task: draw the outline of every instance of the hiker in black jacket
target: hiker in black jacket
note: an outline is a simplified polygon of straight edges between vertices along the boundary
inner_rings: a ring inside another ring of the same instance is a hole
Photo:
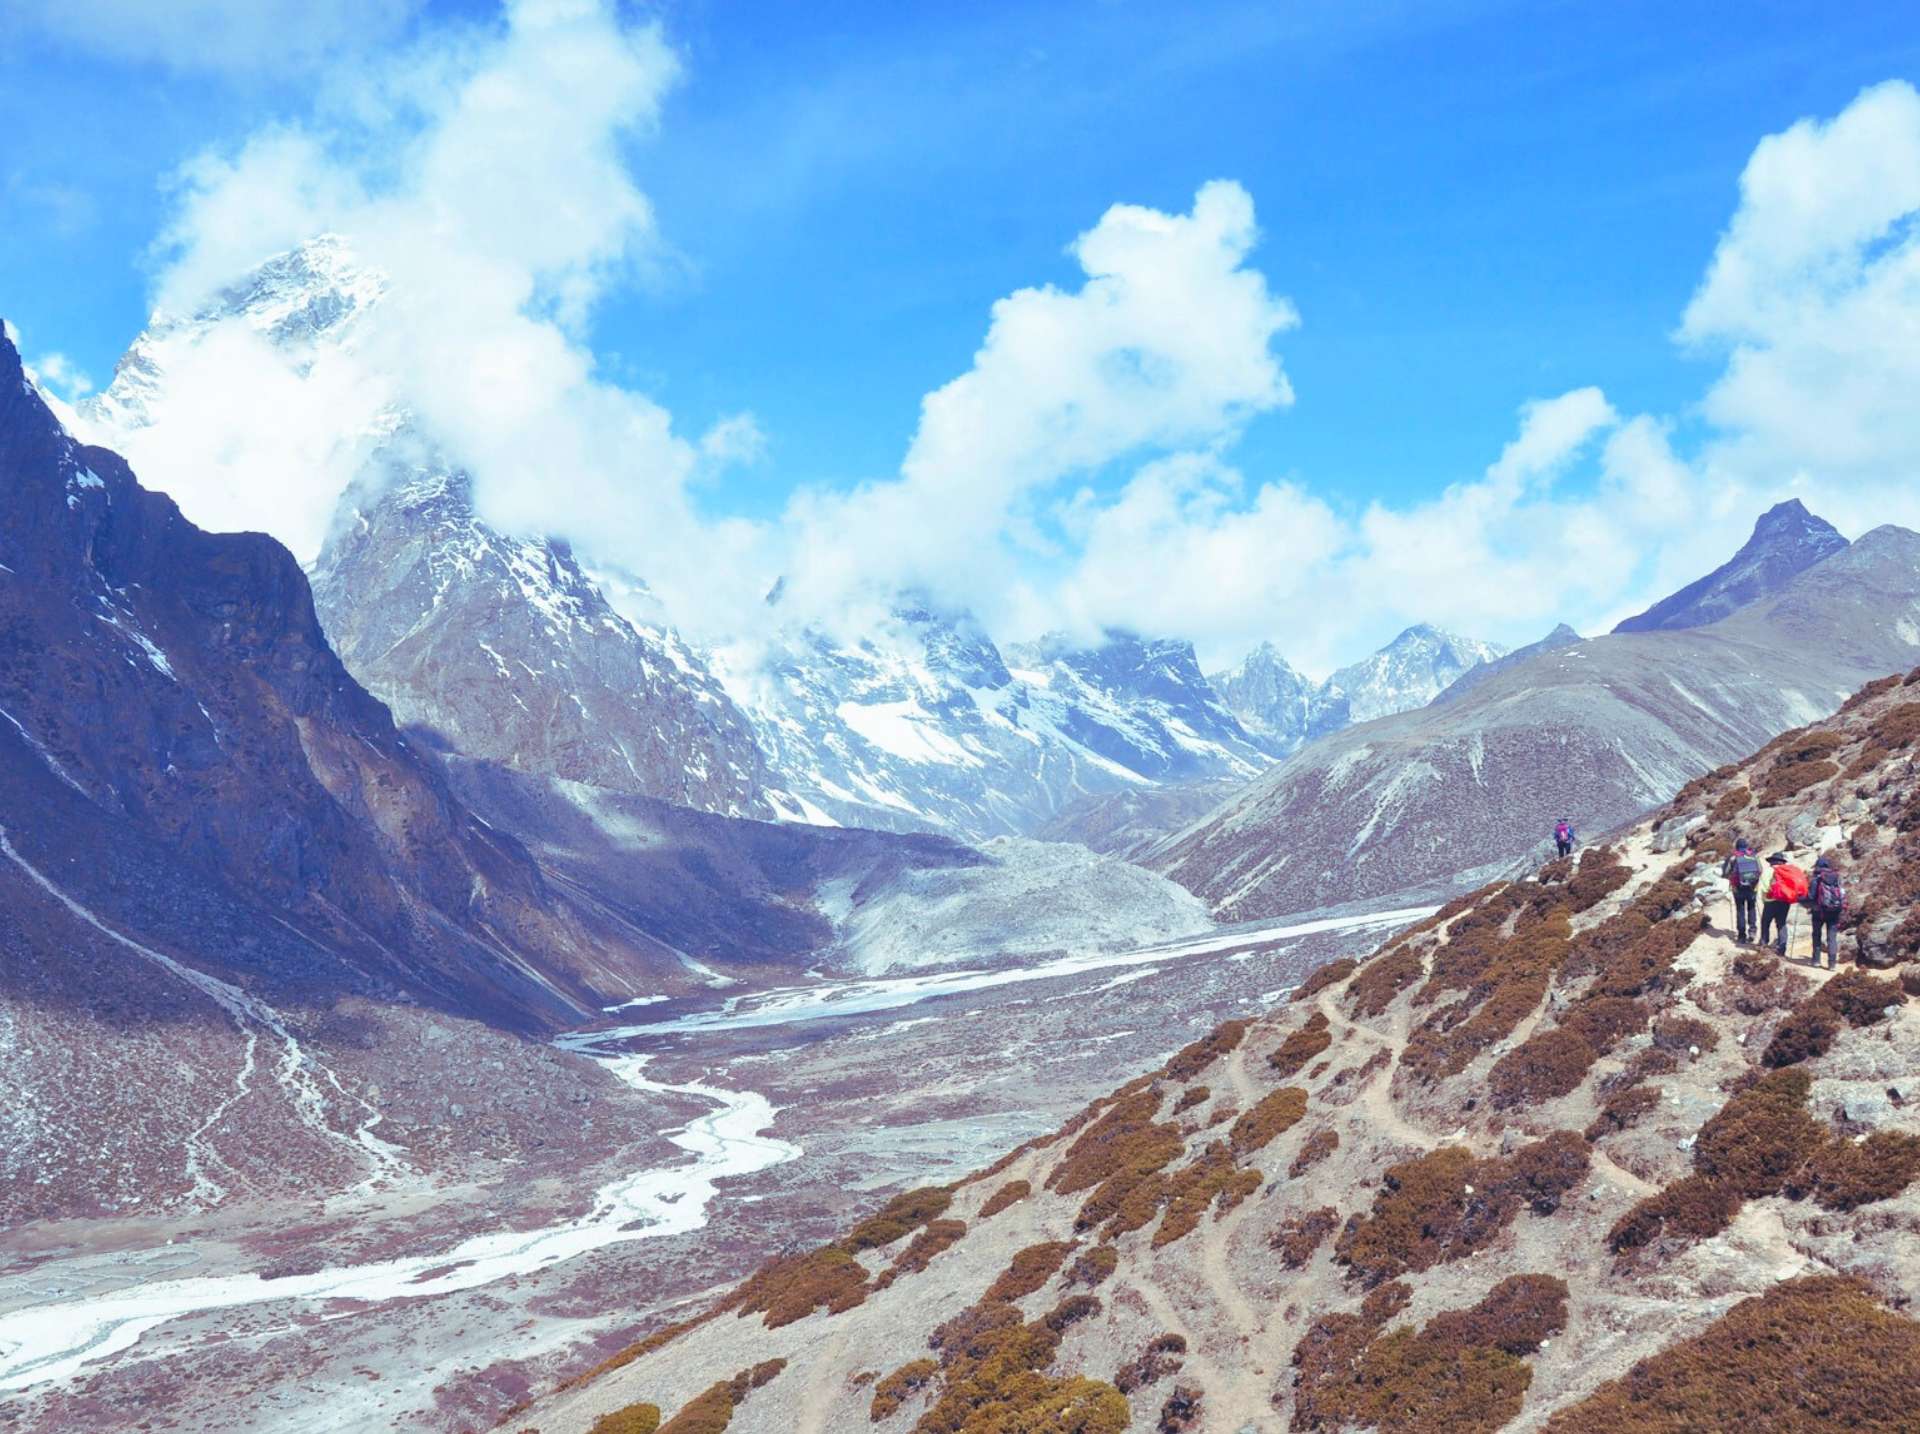
[[[1845,892],[1840,873],[1830,857],[1822,855],[1815,864],[1807,900],[1810,910],[1812,933],[1812,962],[1817,967],[1821,965],[1821,946],[1823,934],[1826,942],[1826,968],[1837,969],[1837,929],[1845,908]]]
[[[1736,941],[1742,944],[1750,943],[1757,935],[1757,901],[1761,878],[1761,863],[1753,853],[1751,845],[1745,838],[1736,839],[1733,852],[1723,865],[1722,873],[1729,885],[1736,914]]]

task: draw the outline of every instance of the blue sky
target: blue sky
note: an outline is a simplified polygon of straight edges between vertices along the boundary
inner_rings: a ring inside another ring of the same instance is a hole
[[[687,433],[747,410],[766,436],[763,459],[693,493],[704,514],[776,521],[796,490],[838,490],[898,473],[927,395],[968,369],[996,300],[1026,286],[1082,281],[1067,244],[1117,202],[1181,214],[1205,180],[1236,180],[1256,205],[1261,238],[1247,263],[1297,308],[1301,323],[1274,341],[1296,402],[1265,407],[1235,427],[1230,462],[1254,484],[1291,479],[1343,519],[1374,501],[1411,506],[1482,474],[1513,438],[1522,404],[1597,385],[1617,415],[1656,414],[1676,449],[1705,438],[1698,408],[1724,357],[1683,351],[1672,337],[1739,203],[1739,175],[1761,139],[1808,117],[1834,117],[1869,85],[1920,75],[1920,27],[1907,5],[1725,7],[1681,4],[1066,4],[810,7],[697,1],[622,12],[624,23],[655,17],[681,68],[648,132],[623,143],[633,181],[652,203],[658,239],[644,262],[600,292],[580,336],[608,376],[662,404]],[[168,177],[200,151],[232,149],[268,121],[305,116],[371,33],[376,53],[458,21],[497,26],[495,6],[408,8],[399,0],[369,0],[358,36],[312,35],[303,53],[202,56],[178,34],[104,53],[82,23],[15,17],[0,56],[1,307],[35,352],[59,352],[100,382],[139,326],[157,277],[151,245],[179,208]],[[1128,453],[1078,476],[1101,494],[1119,492],[1149,453]],[[1370,640],[1405,614],[1385,613],[1327,645]],[[75,5],[108,26],[131,0]],[[1546,614],[1529,607],[1502,636],[1517,637]],[[1589,600],[1584,618],[1638,593]]]

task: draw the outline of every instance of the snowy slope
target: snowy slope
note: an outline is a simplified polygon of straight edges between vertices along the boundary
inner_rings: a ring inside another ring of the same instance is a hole
[[[923,602],[904,600],[858,640],[840,641],[812,627],[786,632],[772,648],[734,659],[723,671],[730,693],[751,715],[772,769],[814,819],[906,830],[938,830],[975,839],[1028,832],[1085,795],[1160,784],[1256,775],[1269,760],[1207,686],[1188,644],[1115,633],[1090,650],[1053,639],[1016,651],[1012,665],[970,618],[940,614]]]

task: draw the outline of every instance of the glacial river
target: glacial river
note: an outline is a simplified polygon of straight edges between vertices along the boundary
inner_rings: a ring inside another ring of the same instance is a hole
[[[668,1086],[645,1078],[646,1057],[613,1049],[636,1037],[765,1027],[890,1011],[939,997],[1126,967],[1176,961],[1327,931],[1354,931],[1400,926],[1427,913],[1421,907],[1210,935],[1139,950],[1083,954],[1028,966],[830,982],[729,999],[720,1009],[652,1023],[576,1033],[559,1038],[559,1045],[602,1062],[616,1077],[638,1091],[686,1095],[712,1101],[715,1108],[666,1137],[693,1157],[689,1163],[626,1174],[602,1186],[585,1216],[539,1230],[480,1234],[436,1253],[272,1278],[251,1274],[155,1280],[108,1293],[33,1304],[0,1316],[0,1390],[16,1390],[70,1377],[85,1366],[130,1348],[154,1328],[180,1317],[282,1301],[387,1301],[449,1294],[529,1272],[615,1243],[690,1232],[704,1225],[719,1182],[758,1172],[800,1156],[800,1147],[766,1134],[777,1113],[765,1095],[694,1083]]]

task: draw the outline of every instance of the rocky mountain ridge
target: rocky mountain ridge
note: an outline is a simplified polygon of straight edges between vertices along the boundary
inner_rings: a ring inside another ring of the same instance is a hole
[[[1614,633],[1674,630],[1708,625],[1754,602],[1780,591],[1796,574],[1846,548],[1847,540],[1830,524],[1808,511],[1799,499],[1787,499],[1762,514],[1748,540],[1730,561],[1642,612],[1615,625]]]
[[[1359,1430],[1470,1434],[1520,1427],[1560,1434],[1654,1434],[1678,1428],[1902,1430],[1920,1396],[1920,1141],[1920,899],[1901,845],[1919,801],[1920,674],[1876,681],[1827,718],[1689,785],[1672,803],[1582,855],[1461,896],[1363,959],[1324,966],[1267,1015],[1228,1022],[1071,1120],[958,1183],[898,1193],[826,1246],[795,1250],[589,1368],[555,1367],[556,1388],[512,1416],[552,1434],[723,1427],[734,1433],[861,1426],[949,1434],[1010,1428]],[[1783,960],[1731,940],[1719,867],[1734,834],[1842,861],[1854,902],[1842,949],[1894,974],[1813,969],[1797,944]]]
[[[403,475],[387,473],[345,497],[336,527],[312,572],[316,606],[331,641],[350,670],[391,708],[402,726],[427,729],[433,741],[462,753],[515,768],[727,815],[773,817],[780,796],[748,724],[699,655],[669,629],[642,629],[614,610],[565,545],[543,539],[509,539],[478,519],[465,475],[417,468]]]
[[[1264,642],[1238,665],[1209,677],[1228,707],[1279,756],[1289,755],[1306,742],[1356,723],[1424,706],[1464,676],[1503,658],[1507,651],[1499,645],[1456,636],[1424,623],[1408,628],[1370,656],[1340,669],[1317,685],[1294,670],[1272,642]]]
[[[1859,683],[1910,665],[1920,652],[1920,534],[1880,528],[1792,577],[1781,589],[1708,627],[1614,635],[1551,648],[1471,685],[1455,699],[1336,733],[1308,747],[1212,811],[1137,856],[1202,895],[1224,919],[1246,919],[1408,889],[1445,891],[1486,879],[1536,851],[1557,818],[1566,814],[1583,831],[1607,828],[1666,798],[1695,776],[1830,710]]]

